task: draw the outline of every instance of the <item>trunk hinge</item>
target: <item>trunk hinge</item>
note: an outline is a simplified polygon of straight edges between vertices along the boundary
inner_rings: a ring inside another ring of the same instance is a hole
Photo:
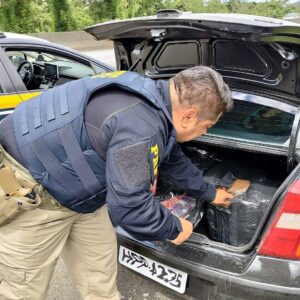
[[[288,172],[289,172],[294,168],[295,160],[296,148],[298,137],[300,122],[300,106],[296,111],[296,112],[291,133],[289,146],[288,150],[287,165]]]

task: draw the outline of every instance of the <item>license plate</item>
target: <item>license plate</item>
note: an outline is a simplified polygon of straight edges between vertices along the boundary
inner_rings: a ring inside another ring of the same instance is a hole
[[[163,264],[157,262],[151,259],[126,248],[120,245],[119,258],[119,263],[165,286],[180,293],[184,293],[185,291],[187,279],[187,273],[181,271]]]

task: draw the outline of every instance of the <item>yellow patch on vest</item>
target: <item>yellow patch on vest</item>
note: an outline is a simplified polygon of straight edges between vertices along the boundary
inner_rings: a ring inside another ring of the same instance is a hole
[[[159,149],[157,144],[151,147],[151,152],[153,155],[152,164],[153,162],[153,168],[154,176],[156,176],[158,172],[158,168],[159,156]]]
[[[126,72],[127,71],[113,71],[115,72],[110,72],[98,74],[93,76],[90,77],[92,78],[116,78],[120,76]]]

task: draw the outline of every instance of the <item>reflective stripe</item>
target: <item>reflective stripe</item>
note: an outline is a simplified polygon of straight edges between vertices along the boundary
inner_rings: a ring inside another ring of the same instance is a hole
[[[46,102],[47,106],[47,120],[50,121],[55,119],[54,102],[54,95],[55,91],[53,89],[48,92],[51,93],[51,97],[49,97],[50,99]],[[51,98],[51,102],[50,100]]]
[[[20,117],[21,134],[24,135],[28,133],[29,133],[29,129],[27,121],[27,109],[28,103],[27,103],[25,104],[24,104],[26,108],[25,109],[25,113],[21,114]]]
[[[34,102],[33,113],[33,117],[34,127],[35,129],[41,126],[42,125],[41,118],[40,102],[42,99],[43,95],[41,95],[41,97],[37,100]]]
[[[60,110],[62,115],[63,115],[69,112],[68,102],[67,95],[67,85],[61,86],[62,90],[60,94],[61,98],[60,96]]]
[[[284,213],[282,213],[277,223],[276,228],[287,229],[300,230],[300,214]]]

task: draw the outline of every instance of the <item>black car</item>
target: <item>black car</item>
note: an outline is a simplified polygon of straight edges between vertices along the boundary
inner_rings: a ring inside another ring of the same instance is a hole
[[[29,99],[48,89],[66,82],[80,78],[110,71],[114,69],[108,65],[85,55],[75,50],[41,39],[19,34],[0,32],[0,120],[13,111],[16,105],[21,102]]]
[[[210,205],[197,204],[198,215],[192,237],[179,247],[167,242],[140,242],[131,237],[119,227],[118,232],[120,246],[119,256],[120,263],[180,293],[203,299],[300,299],[300,156],[299,126],[300,112],[300,25],[282,20],[254,16],[227,14],[196,14],[165,10],[153,16],[120,21],[113,21],[89,27],[85,30],[99,39],[113,39],[118,69],[136,71],[154,79],[167,79],[183,69],[198,65],[208,65],[221,73],[231,89],[235,105],[233,110],[225,115],[205,136],[181,145],[184,152],[203,170],[206,180],[217,185],[226,187],[235,179],[247,179],[252,183],[244,194],[237,196],[229,209],[218,209]],[[160,178],[160,196],[181,193],[166,179]]]

